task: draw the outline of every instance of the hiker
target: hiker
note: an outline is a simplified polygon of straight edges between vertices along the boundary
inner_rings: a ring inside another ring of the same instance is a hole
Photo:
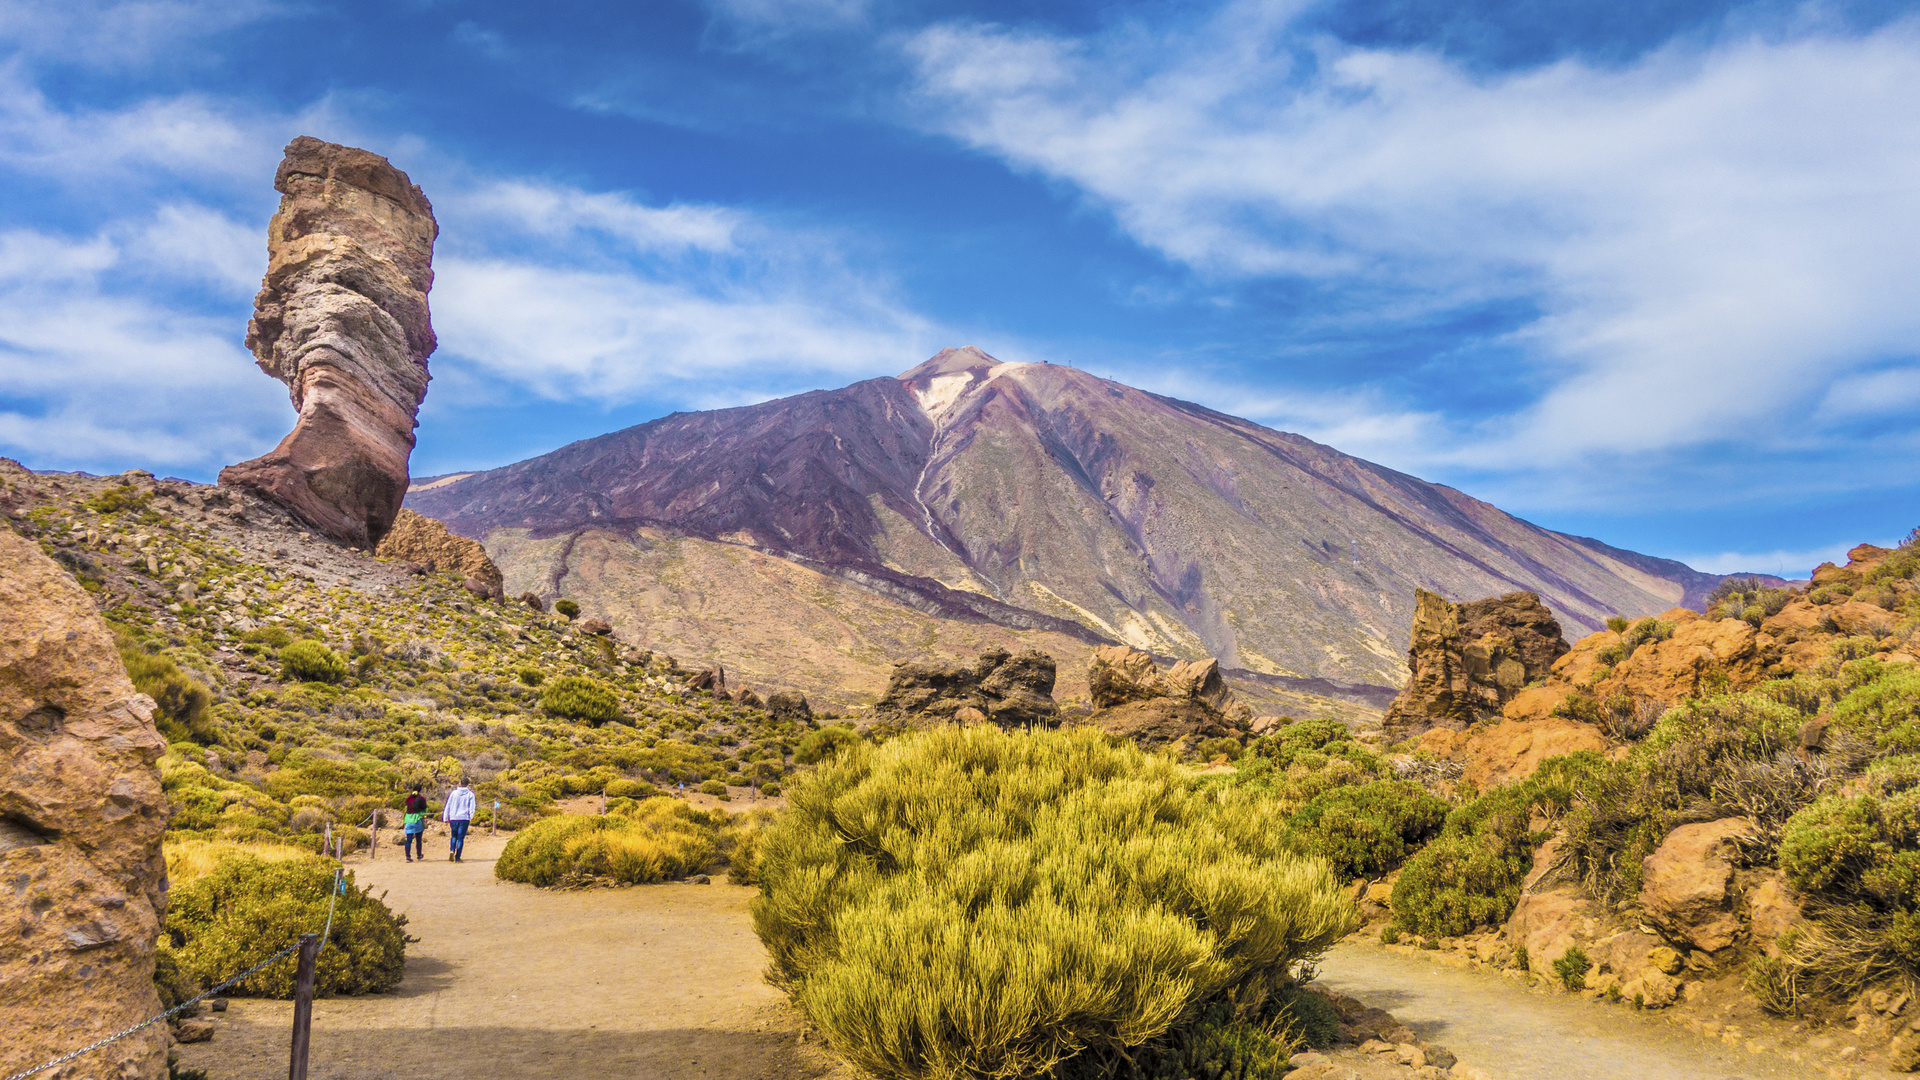
[[[403,848],[408,862],[412,862],[417,850],[420,858],[424,862],[424,833],[426,825],[425,819],[428,803],[421,793],[421,785],[415,784],[411,788],[404,804]]]
[[[450,831],[450,861],[462,862],[464,842],[477,802],[475,795],[462,778],[448,795],[443,808],[442,820],[448,824]]]

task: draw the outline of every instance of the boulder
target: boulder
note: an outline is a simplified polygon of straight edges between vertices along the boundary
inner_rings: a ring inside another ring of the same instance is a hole
[[[813,715],[807,698],[801,693],[781,691],[770,694],[766,697],[765,710],[773,720],[790,721],[803,724],[810,723]]]
[[[750,687],[743,687],[733,695],[733,699],[736,704],[746,708],[760,709],[764,707],[762,698]]]
[[[1568,648],[1558,623],[1534,593],[1518,592],[1457,605],[1432,592],[1416,589],[1416,607],[1408,657],[1409,683],[1389,706],[1384,726],[1396,737],[1416,736],[1434,727],[1462,728],[1474,721],[1497,713],[1532,680],[1545,675]]]
[[[536,612],[544,613],[546,609],[544,601],[535,593],[528,591],[523,593],[516,599]]]
[[[696,671],[686,677],[683,684],[688,690],[705,691],[723,695],[726,691],[724,666],[717,665]]]
[[[268,229],[269,263],[246,339],[262,370],[287,384],[299,417],[294,428],[271,453],[221,470],[220,484],[249,490],[292,511],[297,517],[341,543],[373,549],[389,531],[407,491],[416,417],[429,382],[427,359],[436,346],[428,305],[436,224],[425,194],[382,156],[304,136],[290,142],[273,184],[283,197]]]
[[[1508,721],[1477,728],[1468,733],[1461,746],[1444,756],[1463,761],[1463,776],[1483,788],[1499,784],[1515,782],[1531,776],[1546,759],[1580,751],[1607,752],[1609,744],[1604,734],[1590,724],[1558,716],[1548,716],[1537,720]],[[1442,739],[1423,736],[1423,745],[1442,746]]]
[[[578,628],[581,633],[588,636],[603,637],[610,636],[613,630],[610,624],[605,620],[595,617],[590,617],[579,623]]]
[[[394,519],[391,529],[374,549],[377,556],[424,567],[427,572],[452,572],[468,579],[467,588],[476,595],[499,599],[504,596],[502,575],[479,542],[453,533],[441,522],[402,508]],[[544,611],[544,607],[532,593],[523,593],[521,599],[533,598],[535,611]]]
[[[1055,660],[1046,654],[1030,650],[1014,656],[1003,649],[989,649],[970,665],[928,661],[895,663],[887,690],[872,711],[876,721],[899,721],[913,726],[990,721],[1004,727],[1050,726],[1058,722],[1058,707],[1052,696],[1056,675]]]
[[[0,861],[7,887],[0,890],[0,925],[6,926],[7,946],[0,953],[0,1075],[11,1075],[155,1015],[161,1010],[154,984],[154,945],[167,902],[167,878],[160,845],[168,810],[155,764],[165,747],[150,718],[155,703],[133,687],[90,595],[35,545],[0,527]],[[158,1025],[80,1058],[58,1073],[75,1078],[151,1078],[167,1076],[165,1026]]]
[[[1770,956],[1780,956],[1779,938],[1803,922],[1800,906],[1781,872],[1775,869],[1754,870],[1744,883],[1744,894],[1750,940]]]
[[[1237,701],[1219,671],[1218,660],[1182,661],[1161,672],[1150,654],[1121,645],[1095,648],[1088,667],[1090,694],[1096,709],[1089,721],[1110,733],[1132,739],[1151,749],[1185,738],[1189,740],[1242,735],[1256,722],[1251,710]]]
[[[1674,830],[1644,862],[1640,903],[1650,921],[1672,940],[1682,942],[1709,954],[1733,944],[1741,926],[1733,901],[1732,888],[1738,852],[1737,841],[1753,835],[1753,825],[1744,818],[1730,818],[1684,825]]]

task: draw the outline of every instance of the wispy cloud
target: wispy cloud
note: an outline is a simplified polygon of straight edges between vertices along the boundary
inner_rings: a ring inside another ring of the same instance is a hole
[[[0,0],[0,45],[10,46],[15,55],[100,69],[124,70],[130,66],[145,66],[163,61],[178,65],[184,51],[192,49],[209,37],[284,12],[289,5],[268,0],[60,0],[54,4],[37,0]]]
[[[1528,299],[1542,314],[1502,343],[1543,387],[1525,406],[1491,419],[1412,425],[1392,417],[1428,413],[1422,403],[1384,404],[1387,423],[1411,440],[1389,456],[1491,471],[1577,470],[1596,456],[1618,460],[1725,442],[1771,452],[1835,438],[1822,421],[1910,393],[1905,373],[1864,374],[1915,348],[1920,322],[1910,283],[1920,279],[1920,96],[1920,24],[1905,21],[1862,36],[1743,37],[1700,46],[1675,44],[1631,64],[1603,69],[1572,60],[1510,74],[1476,75],[1429,52],[1368,50],[1294,34],[1287,6],[1236,3],[1195,31],[1153,32],[1138,26],[1080,40],[974,24],[937,25],[910,40],[925,123],[1015,166],[1074,186],[1141,243],[1217,282],[1300,277],[1383,290],[1405,311],[1457,308],[1504,297]]]

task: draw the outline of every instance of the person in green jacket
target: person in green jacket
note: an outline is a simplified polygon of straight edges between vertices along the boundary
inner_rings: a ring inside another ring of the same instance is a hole
[[[421,793],[421,788],[416,783],[405,800],[403,845],[408,863],[414,861],[416,853],[424,862],[424,836],[428,803]]]

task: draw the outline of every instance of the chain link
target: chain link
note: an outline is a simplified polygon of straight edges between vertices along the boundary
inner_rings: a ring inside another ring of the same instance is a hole
[[[229,987],[241,982],[297,950],[300,944],[296,942],[286,946],[262,962],[193,998],[123,1031],[61,1056],[34,1068],[8,1076],[5,1080],[22,1080],[60,1065],[136,1033],[152,1025],[168,1019]]]

